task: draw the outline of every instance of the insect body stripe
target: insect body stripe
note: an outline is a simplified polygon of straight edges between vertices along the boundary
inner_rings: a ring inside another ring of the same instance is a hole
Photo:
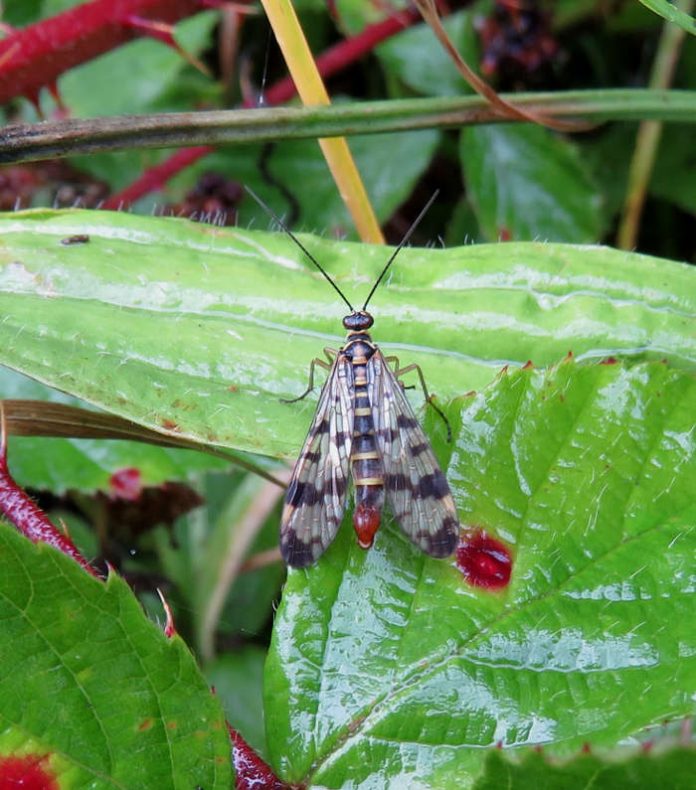
[[[353,448],[351,455],[351,468],[355,489],[355,508],[353,522],[360,546],[364,548],[370,547],[380,523],[384,500],[384,475],[375,440],[372,411],[367,388],[366,364],[376,351],[368,333],[357,333],[349,337],[345,353],[350,356],[353,368],[355,386]]]
[[[352,460],[377,459],[379,458],[378,453],[374,450],[363,452],[352,452]]]
[[[379,525],[386,492],[394,516],[405,534],[424,551],[436,557],[445,557],[453,552],[458,540],[459,524],[451,492],[426,437],[415,418],[401,386],[367,331],[373,325],[373,318],[367,311],[368,304],[396,257],[436,198],[437,192],[432,196],[390,257],[373,285],[361,310],[355,310],[337,285],[309,251],[258,196],[247,188],[252,197],[271,215],[329,282],[352,312],[342,320],[349,337],[336,355],[320,397],[315,416],[292,475],[281,520],[281,554],[289,566],[302,567],[314,562],[334,539],[344,511],[348,477],[352,473],[355,486],[355,508],[353,520],[360,547],[369,548]]]

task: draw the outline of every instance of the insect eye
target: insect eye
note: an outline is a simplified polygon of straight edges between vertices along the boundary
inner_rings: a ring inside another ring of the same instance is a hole
[[[373,318],[368,312],[359,311],[344,317],[343,322],[344,327],[348,330],[357,331],[369,329],[373,323]]]

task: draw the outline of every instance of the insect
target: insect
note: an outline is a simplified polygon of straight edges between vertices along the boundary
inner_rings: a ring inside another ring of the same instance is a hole
[[[398,377],[411,371],[417,371],[427,400],[446,422],[446,418],[429,397],[421,370],[416,364],[400,368],[397,357],[384,356],[369,334],[374,319],[366,309],[375,290],[437,195],[431,198],[388,261],[360,310],[356,310],[312,255],[259,198],[248,190],[295,242],[331,284],[351,311],[342,321],[348,337],[340,350],[324,349],[328,361],[318,358],[311,362],[308,390],[288,403],[302,399],[314,389],[314,374],[316,366],[329,370],[314,417],[287,490],[280,526],[280,547],[283,558],[290,567],[304,567],[316,561],[335,538],[343,516],[351,476],[353,481],[355,502],[353,524],[360,547],[370,548],[380,524],[385,497],[399,526],[414,544],[431,556],[442,558],[451,554],[458,544],[459,522],[451,491],[425,434],[415,416]]]

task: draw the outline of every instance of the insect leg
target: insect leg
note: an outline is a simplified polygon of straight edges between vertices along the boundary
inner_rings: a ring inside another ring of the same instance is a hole
[[[447,430],[447,441],[451,443],[452,435],[451,427],[447,418],[440,408],[438,407],[429,393],[422,370],[418,364],[412,363],[402,368],[401,369],[398,357],[394,356],[386,356],[385,361],[394,364],[394,376],[398,379],[405,374],[413,371],[417,372],[426,402],[432,407],[444,422]]]
[[[338,351],[330,348],[324,348],[324,353],[328,360],[328,362],[320,358],[315,358],[310,364],[309,380],[307,389],[298,397],[290,399],[280,398],[281,402],[286,403],[293,403],[304,399],[314,388],[314,372],[317,365],[326,370],[331,370],[334,360],[338,355]]]

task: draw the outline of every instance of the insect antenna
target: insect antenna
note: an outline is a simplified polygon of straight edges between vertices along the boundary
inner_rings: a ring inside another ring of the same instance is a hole
[[[244,189],[257,203],[280,227],[302,251],[307,257],[319,270],[347,305],[351,312],[355,312],[354,308],[336,284],[316,259],[293,233],[273,210],[249,187],[245,185]]]
[[[414,232],[429,209],[436,199],[439,193],[439,189],[434,192],[417,217],[413,222],[387,262],[378,278],[371,289],[361,310],[365,311],[369,302],[378,286],[384,277],[387,271],[400,251],[408,242]]]

